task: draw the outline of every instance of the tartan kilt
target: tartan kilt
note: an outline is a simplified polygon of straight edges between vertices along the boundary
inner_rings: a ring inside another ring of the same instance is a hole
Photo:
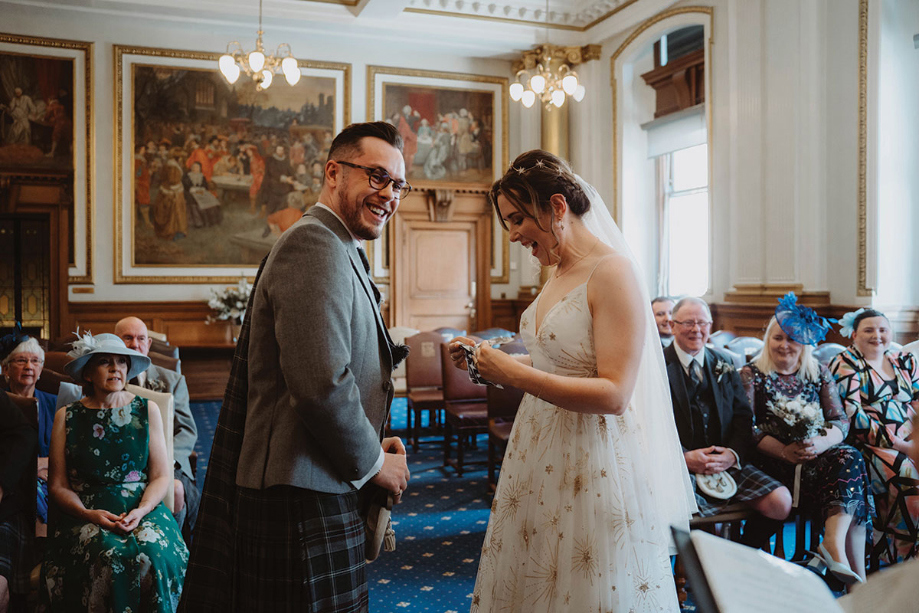
[[[733,477],[737,485],[737,493],[731,498],[727,500],[721,500],[702,495],[696,487],[695,475],[691,475],[700,517],[707,517],[717,514],[721,509],[730,504],[751,502],[767,495],[778,488],[783,487],[783,483],[749,463],[739,469],[735,468],[728,469],[728,473]]]
[[[10,593],[27,594],[30,588],[29,581],[32,568],[32,557],[30,553],[30,546],[34,529],[34,521],[30,524],[26,519],[26,513],[19,512],[0,522],[0,575],[8,579]]]
[[[236,493],[234,590],[232,611],[263,612],[361,613],[370,610],[365,570],[365,525],[359,513],[359,494],[355,491],[340,495],[317,492],[289,486],[275,486],[262,490],[238,487]]]

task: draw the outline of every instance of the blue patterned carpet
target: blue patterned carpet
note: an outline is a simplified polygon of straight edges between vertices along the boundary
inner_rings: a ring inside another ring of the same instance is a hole
[[[456,613],[469,611],[480,551],[488,521],[491,497],[488,493],[485,467],[471,466],[461,479],[451,470],[442,468],[442,453],[440,445],[428,444],[416,454],[409,451],[409,462],[412,478],[402,503],[393,512],[398,549],[392,553],[383,552],[378,560],[368,566],[371,606],[373,613],[425,612],[430,613]],[[197,475],[199,484],[203,484],[211,445],[221,402],[203,402],[190,404],[199,429]],[[404,399],[396,399],[393,406],[392,426],[395,434],[405,436],[406,408]],[[480,437],[478,448],[468,453],[470,460],[485,460],[487,449],[484,437]],[[794,524],[789,522],[785,528],[786,543],[794,544]],[[684,604],[684,611],[696,611],[690,596],[690,601]]]

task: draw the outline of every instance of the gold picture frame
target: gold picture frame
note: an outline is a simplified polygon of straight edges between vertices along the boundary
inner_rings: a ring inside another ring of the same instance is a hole
[[[278,78],[272,87],[258,92],[253,81],[243,73],[235,84],[228,84],[216,67],[219,53],[114,45],[115,103],[115,150],[114,280],[115,284],[182,283],[195,284],[234,283],[243,275],[251,277],[277,237],[298,215],[283,215],[304,210],[316,201],[316,159],[320,174],[324,154],[334,135],[350,123],[351,64],[298,60],[303,77],[295,87]]]
[[[509,165],[508,126],[508,81],[506,77],[377,66],[367,66],[367,121],[386,120],[399,128],[405,142],[406,172],[409,181],[415,189],[487,190]],[[491,282],[507,283],[509,279],[509,253],[507,236],[495,217],[492,239]],[[384,283],[388,281],[388,270],[385,264],[386,240],[372,246],[370,257],[374,279]]]
[[[0,72],[0,170],[12,172],[41,169],[66,170],[73,173],[72,189],[71,250],[69,261],[69,282],[73,284],[93,284],[93,192],[95,184],[93,159],[94,143],[93,116],[93,42],[0,33],[0,63],[5,67]],[[19,119],[20,127],[13,128],[16,122],[11,111],[12,99],[18,89],[21,97],[29,99],[14,105],[27,110]],[[28,150],[20,150],[4,156],[1,151],[16,140],[15,146],[26,146]]]

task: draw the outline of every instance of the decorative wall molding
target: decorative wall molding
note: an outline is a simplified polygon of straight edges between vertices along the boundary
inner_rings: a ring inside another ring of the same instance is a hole
[[[547,27],[551,29],[584,32],[608,19],[639,0],[592,0],[576,2],[554,2],[555,6],[550,3],[547,22],[545,6],[530,2],[497,3],[462,0],[410,0],[404,12],[449,17],[485,20],[541,27]]]

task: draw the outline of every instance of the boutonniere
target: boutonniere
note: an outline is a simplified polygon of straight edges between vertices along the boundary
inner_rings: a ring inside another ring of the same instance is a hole
[[[144,387],[152,391],[159,392],[164,392],[168,391],[166,382],[162,380],[157,379],[153,379],[147,378]]]
[[[721,383],[720,382],[723,376],[727,374],[735,372],[736,370],[733,363],[727,362],[722,360],[718,360],[714,367],[714,373],[717,377],[717,382]]]

